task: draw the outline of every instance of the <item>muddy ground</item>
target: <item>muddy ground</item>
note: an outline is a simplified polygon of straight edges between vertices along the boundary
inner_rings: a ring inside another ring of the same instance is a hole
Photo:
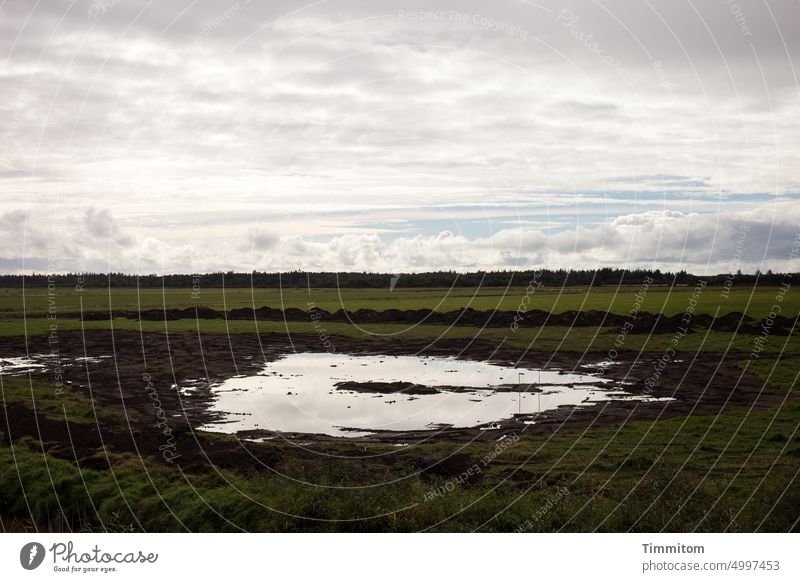
[[[96,361],[63,366],[60,373],[68,388],[93,399],[100,406],[122,413],[128,421],[117,426],[92,426],[47,419],[21,404],[9,403],[0,421],[0,430],[13,440],[27,435],[46,443],[49,452],[77,461],[83,466],[107,466],[102,448],[161,458],[167,438],[158,423],[153,393],[169,425],[177,458],[173,462],[186,471],[206,464],[245,469],[258,460],[269,465],[280,452],[268,442],[251,442],[254,437],[320,445],[337,441],[406,444],[432,440],[495,440],[505,434],[548,434],[575,429],[616,426],[632,420],[655,420],[690,415],[715,415],[723,411],[770,407],[782,401],[784,394],[763,384],[756,376],[742,371],[735,356],[707,353],[678,353],[657,377],[654,373],[660,354],[620,353],[609,367],[598,365],[607,360],[607,354],[535,353],[487,342],[463,340],[383,342],[336,338],[336,351],[357,354],[454,356],[509,365],[601,374],[623,384],[627,392],[674,400],[653,402],[614,400],[586,407],[564,408],[539,415],[525,415],[507,420],[491,430],[442,428],[437,430],[381,433],[354,439],[341,439],[320,435],[273,433],[258,431],[237,434],[241,441],[220,438],[194,430],[203,424],[225,420],[211,410],[214,384],[236,375],[255,373],[267,362],[291,352],[322,351],[319,338],[313,335],[247,334],[230,335],[164,334],[95,330],[85,332],[60,332],[58,347],[62,364],[83,357],[114,356]],[[18,357],[52,352],[46,335],[26,338],[0,338],[0,357]],[[191,380],[200,380],[191,394],[182,394],[172,386]],[[53,369],[32,372],[33,378],[54,381]]]
[[[788,317],[777,314],[757,320],[739,312],[731,312],[717,317],[707,314],[677,314],[669,316],[656,313],[638,312],[635,317],[595,310],[554,313],[533,309],[524,311],[482,311],[466,308],[443,312],[428,309],[406,310],[390,309],[379,311],[369,309],[328,311],[317,308],[306,311],[295,308],[280,309],[268,307],[240,308],[224,311],[199,306],[181,309],[153,309],[129,311],[71,313],[61,315],[91,321],[109,320],[108,316],[147,321],[173,321],[185,319],[224,319],[234,321],[334,322],[353,324],[375,324],[392,323],[442,325],[477,327],[530,327],[553,326],[580,327],[610,327],[612,333],[625,325],[628,333],[671,333],[687,327],[689,332],[699,329],[754,335],[760,334],[766,329],[773,335],[789,335],[794,332],[800,316]],[[46,314],[34,314],[30,317],[42,317]]]

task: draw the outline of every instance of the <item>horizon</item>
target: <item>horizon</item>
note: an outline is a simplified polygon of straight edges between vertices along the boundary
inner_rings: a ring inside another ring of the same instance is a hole
[[[221,271],[180,273],[73,272],[60,272],[0,273],[0,279],[45,278],[88,278],[121,277],[127,279],[157,279],[180,278],[200,279],[206,277],[225,278],[282,277],[301,276],[314,277],[329,276],[351,278],[359,276],[368,278],[377,277],[392,278],[392,288],[403,278],[417,278],[427,276],[454,275],[456,284],[458,278],[479,277],[496,277],[507,276],[511,279],[522,275],[537,277],[545,275],[552,279],[561,274],[568,277],[578,275],[595,277],[599,274],[603,273],[613,277],[629,277],[633,275],[657,275],[663,278],[684,279],[695,278],[716,278],[725,277],[733,282],[734,276],[748,279],[757,278],[785,278],[789,280],[795,275],[800,275],[800,271],[772,271],[774,270],[748,272],[741,270],[699,274],[684,270],[672,271],[658,269],[601,267],[596,269],[552,269],[546,268],[506,270],[467,270],[459,271],[448,269],[429,271],[398,271],[394,272],[366,271],[306,271],[298,269],[289,271]]]

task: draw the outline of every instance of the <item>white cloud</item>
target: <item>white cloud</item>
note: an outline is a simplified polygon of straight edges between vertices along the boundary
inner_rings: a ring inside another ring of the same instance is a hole
[[[760,212],[683,213],[676,211],[652,211],[618,216],[597,227],[561,231],[551,234],[529,227],[503,229],[491,235],[469,237],[444,230],[432,235],[397,236],[388,241],[375,234],[346,234],[323,239],[278,234],[263,228],[239,229],[222,240],[208,237],[201,228],[192,237],[182,236],[175,242],[118,227],[104,228],[101,216],[116,226],[114,215],[108,209],[90,209],[53,220],[20,210],[0,215],[2,230],[0,263],[17,266],[15,270],[41,270],[42,260],[54,270],[118,270],[141,273],[202,272],[225,270],[321,270],[398,272],[435,270],[516,269],[543,266],[554,268],[657,267],[701,273],[727,272],[739,268],[783,271],[800,269],[800,260],[787,261],[794,240],[800,233],[800,211],[795,204],[777,203],[771,215]],[[254,240],[263,238],[264,244],[254,244]],[[126,241],[125,246],[116,242],[120,237]],[[89,232],[85,227],[95,221]]]
[[[226,6],[207,0],[151,5],[119,1],[96,20],[87,14],[91,2],[6,2],[0,10],[0,49],[9,56],[0,72],[0,215],[24,210],[37,218],[61,213],[84,225],[84,235],[107,243],[85,251],[92,264],[187,271],[197,268],[385,268],[390,270],[528,265],[540,261],[677,264],[689,259],[701,269],[722,243],[707,235],[725,226],[728,214],[762,212],[764,196],[800,193],[800,103],[794,70],[800,34],[800,4],[784,2],[742,6],[746,31],[725,2],[693,6],[668,0],[633,6],[626,2],[540,2],[554,10],[548,13],[525,3],[441,2],[429,18],[407,16],[431,6],[422,0],[374,4],[346,1],[288,8],[275,3],[251,2]],[[26,258],[44,260],[52,234],[27,222]],[[526,221],[554,225],[554,231],[504,230],[512,218],[498,206],[520,207]],[[467,205],[477,209],[496,235],[471,230],[464,217]],[[56,237],[65,254],[87,246],[64,237],[74,226]],[[9,237],[5,258],[21,259],[19,237]],[[625,76],[600,61],[598,50],[624,64]],[[571,29],[555,18],[563,7],[579,17]],[[508,35],[487,20],[518,27],[525,34]],[[592,36],[592,44],[576,39],[575,29]],[[19,231],[19,219],[7,231]]]

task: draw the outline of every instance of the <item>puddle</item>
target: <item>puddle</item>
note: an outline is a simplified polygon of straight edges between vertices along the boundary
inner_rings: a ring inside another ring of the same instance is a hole
[[[171,388],[178,391],[181,395],[188,396],[192,395],[204,388],[209,384],[206,378],[200,378],[196,379],[185,379],[180,384],[171,384]],[[238,376],[235,378],[240,378],[243,376]]]
[[[563,373],[556,371],[515,368],[453,358],[406,356],[363,356],[323,353],[301,353],[288,355],[266,365],[260,373],[254,376],[232,378],[213,387],[215,397],[214,410],[226,414],[226,421],[200,427],[205,430],[229,433],[251,429],[358,437],[378,431],[403,431],[429,429],[445,426],[494,428],[493,423],[519,413],[532,414],[566,405],[584,405],[616,398],[641,399],[622,391],[608,379],[588,373]],[[414,387],[391,385],[400,382],[419,385]],[[531,392],[518,394],[519,386]]]
[[[113,356],[106,355],[93,357],[88,356],[82,357],[78,357],[73,360],[76,363],[80,363],[84,364],[89,363],[101,363],[104,359],[108,359]]]
[[[0,358],[0,373],[9,376],[19,376],[24,375],[30,372],[41,373],[48,371],[52,371],[54,367],[83,367],[89,364],[99,364],[113,357],[109,355],[75,357],[70,359],[59,357],[59,355],[54,353],[40,353],[38,354],[33,354],[29,357],[4,357]]]
[[[15,377],[31,374],[38,377],[42,377],[47,374],[55,374],[60,377],[64,369],[69,368],[93,368],[99,364],[107,363],[114,357],[110,355],[92,356],[68,357],[55,353],[39,353],[24,357],[0,357],[0,375]],[[62,380],[64,384],[73,385],[72,380]]]
[[[18,358],[0,358],[0,374],[11,376],[16,376],[23,375],[30,371],[45,368],[45,364],[37,362],[32,358],[16,357]]]

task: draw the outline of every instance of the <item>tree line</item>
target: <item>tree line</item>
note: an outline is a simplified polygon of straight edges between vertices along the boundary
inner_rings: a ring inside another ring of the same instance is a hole
[[[52,285],[59,287],[115,287],[172,288],[214,287],[305,288],[382,288],[392,286],[399,288],[471,287],[489,286],[494,287],[537,285],[549,287],[638,285],[648,281],[653,284],[674,285],[691,285],[701,279],[712,285],[778,285],[793,280],[795,274],[767,272],[724,274],[699,277],[683,270],[676,272],[664,272],[660,270],[603,268],[595,270],[578,270],[550,269],[519,271],[479,271],[463,273],[446,271],[400,274],[364,272],[309,272],[297,271],[274,273],[253,271],[249,273],[221,272],[204,274],[136,275],[120,273],[80,273],[58,274],[36,273],[29,275],[0,275],[0,287],[15,288],[27,287],[40,288]]]

